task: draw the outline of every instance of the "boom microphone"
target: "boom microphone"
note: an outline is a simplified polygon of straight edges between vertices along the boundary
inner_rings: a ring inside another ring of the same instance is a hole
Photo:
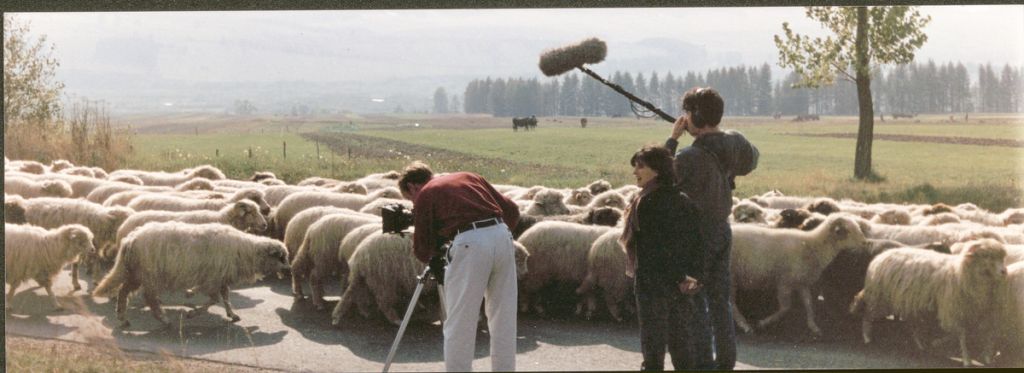
[[[539,68],[546,76],[550,77],[562,74],[571,70],[584,64],[595,64],[603,61],[607,53],[607,46],[605,42],[595,38],[589,38],[575,45],[554,49],[541,54],[539,64]]]
[[[656,114],[670,123],[674,123],[676,119],[649,103],[637,97],[616,84],[606,80],[591,70],[582,65],[587,64],[595,64],[603,61],[607,53],[607,46],[605,42],[595,38],[589,38],[575,45],[549,50],[540,55],[539,67],[544,75],[550,77],[562,74],[571,70],[577,69],[606,85],[635,103]]]

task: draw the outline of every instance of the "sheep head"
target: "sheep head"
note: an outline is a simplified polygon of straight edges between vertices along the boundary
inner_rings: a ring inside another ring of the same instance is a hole
[[[1002,243],[993,239],[985,238],[983,239],[975,240],[964,243],[965,247],[961,253],[963,257],[963,266],[966,276],[989,281],[1001,281],[1005,282],[1007,271],[1004,261],[1006,254],[1005,248]]]
[[[776,225],[777,228],[799,228],[806,220],[812,216],[811,212],[805,209],[796,209],[788,208],[780,212],[780,216],[781,218]]]
[[[600,207],[589,211],[585,220],[587,223],[595,225],[616,226],[621,218],[622,215],[622,211],[613,207]]]
[[[567,204],[582,206],[588,205],[592,200],[594,196],[590,190],[585,188],[579,188],[572,191],[569,197],[566,201]]]
[[[45,195],[50,197],[67,198],[72,195],[72,189],[66,182],[58,180],[47,180],[42,182],[41,186],[42,191]]]
[[[527,265],[529,254],[525,247],[517,241],[512,241],[515,248],[515,254],[516,272],[518,277],[521,278],[528,274],[528,269]]]
[[[84,226],[77,224],[63,226],[59,234],[64,243],[63,247],[68,250],[73,254],[85,254],[94,255],[96,252],[96,248],[93,243],[93,235],[91,231]]]
[[[284,244],[279,241],[271,239],[263,239],[257,247],[258,253],[258,261],[261,274],[276,274],[279,279],[284,277],[284,272],[290,271],[290,267],[288,263],[288,254]]]
[[[597,195],[606,191],[611,190],[611,184],[607,181],[603,179],[600,179],[593,182],[586,187],[593,195]]]
[[[264,232],[267,228],[267,221],[261,212],[259,206],[255,203],[249,200],[243,200],[236,202],[229,206],[228,219],[231,225],[240,230],[251,233]]]
[[[838,204],[833,200],[829,198],[819,198],[809,204],[805,207],[808,211],[815,212],[825,215],[829,215],[836,212],[840,211]]]
[[[857,221],[848,216],[838,215],[827,217],[824,223],[813,231],[817,235],[826,235],[826,242],[837,250],[849,249],[866,250],[870,249],[870,244]]]

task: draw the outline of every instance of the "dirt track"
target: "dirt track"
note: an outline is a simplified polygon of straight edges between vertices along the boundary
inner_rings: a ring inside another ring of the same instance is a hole
[[[1024,140],[1000,139],[957,137],[931,136],[907,135],[883,134],[874,134],[874,139],[878,140],[912,142],[923,142],[947,144],[987,146],[1024,147]],[[786,135],[796,136],[813,137],[848,138],[856,138],[857,133],[824,133],[820,134],[804,133],[786,133]]]

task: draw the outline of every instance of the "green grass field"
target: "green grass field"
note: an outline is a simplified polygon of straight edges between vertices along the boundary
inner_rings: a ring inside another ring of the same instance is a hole
[[[259,122],[263,133],[240,133],[241,124],[196,130],[197,134],[139,134],[136,139],[136,153],[128,166],[133,168],[174,170],[206,163],[222,168],[231,178],[244,178],[259,170],[270,170],[291,184],[312,175],[346,179],[402,167],[414,158],[426,161],[438,171],[466,170],[480,173],[494,183],[577,188],[601,177],[617,185],[634,182],[628,160],[633,152],[645,143],[663,143],[671,128],[667,122],[626,118],[591,118],[587,129],[578,128],[578,118],[540,118],[539,131],[512,132],[509,117],[405,115],[320,119],[304,124],[288,121],[288,133],[269,120]],[[821,122],[796,123],[768,118],[725,118],[723,127],[741,130],[761,151],[760,167],[752,174],[738,179],[737,196],[744,197],[777,189],[788,195],[820,195],[869,202],[955,203],[971,202],[993,210],[1024,206],[1022,179],[1024,175],[1024,148],[1017,146],[967,145],[948,143],[880,140],[881,135],[906,135],[1024,141],[1024,116],[972,115],[970,124],[948,123],[948,117],[929,116],[876,123],[873,159],[874,170],[885,179],[879,182],[853,181],[854,138],[810,137],[795,134],[856,133],[856,117],[825,117]],[[287,159],[282,153],[283,143],[287,143]],[[252,158],[247,157],[249,146],[254,150]],[[315,151],[319,142],[320,156]]]

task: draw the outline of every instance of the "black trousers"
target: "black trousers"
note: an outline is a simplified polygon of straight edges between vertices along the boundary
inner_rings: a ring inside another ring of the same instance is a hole
[[[683,295],[674,284],[657,283],[653,281],[647,281],[639,276],[635,283],[638,316],[640,329],[641,349],[643,360],[641,367],[643,371],[663,371],[666,349],[670,355],[674,370],[708,369],[711,357],[697,351],[707,351],[711,341],[699,332],[707,328],[697,324],[707,321],[707,316],[699,314],[706,312],[703,306],[703,299],[698,299],[699,295]]]

